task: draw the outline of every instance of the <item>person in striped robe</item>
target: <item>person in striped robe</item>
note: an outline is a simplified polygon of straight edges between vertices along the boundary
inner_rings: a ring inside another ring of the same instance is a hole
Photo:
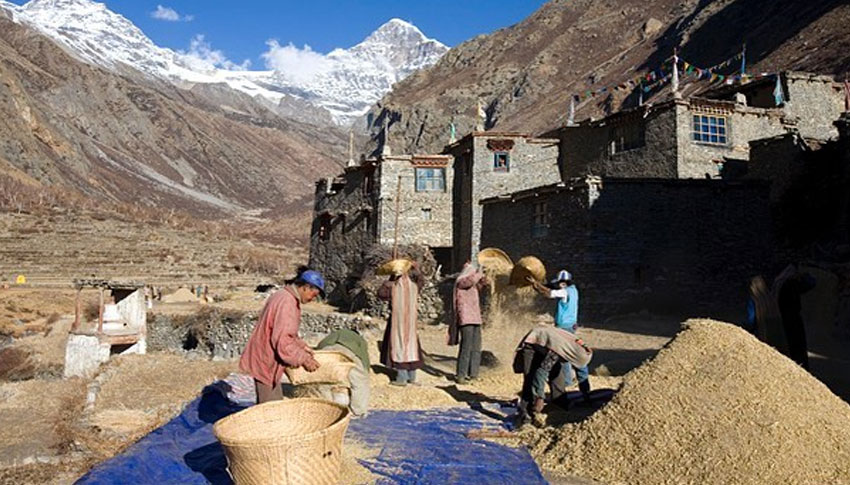
[[[426,281],[415,262],[408,272],[398,272],[392,275],[378,290],[378,297],[389,302],[391,311],[381,345],[381,363],[385,366],[396,371],[396,376],[393,385],[403,386],[409,383],[416,384],[416,370],[423,366],[422,353],[417,333],[418,309],[418,301],[419,293]]]

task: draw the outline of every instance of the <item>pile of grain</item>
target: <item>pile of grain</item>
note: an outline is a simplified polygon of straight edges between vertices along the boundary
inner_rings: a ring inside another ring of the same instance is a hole
[[[542,432],[527,431],[525,435],[542,467],[611,483],[720,483],[850,484],[850,406],[830,392],[827,387],[791,361],[735,326],[706,320],[691,320],[676,338],[651,361],[626,375],[620,392],[607,406],[582,423]]]

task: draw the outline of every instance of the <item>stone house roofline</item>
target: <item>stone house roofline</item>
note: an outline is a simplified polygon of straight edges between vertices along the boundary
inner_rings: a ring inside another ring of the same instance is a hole
[[[557,143],[558,139],[537,137],[529,133],[504,131],[505,132],[495,131],[473,131],[451,144],[445,146],[442,153],[452,152],[462,145],[470,144],[474,138],[482,137],[487,138],[525,138],[527,143]]]
[[[536,197],[540,195],[570,191],[580,188],[593,186],[601,188],[606,184],[653,184],[661,186],[718,186],[723,187],[746,186],[769,186],[769,181],[748,179],[738,180],[703,179],[679,179],[657,178],[605,178],[592,176],[571,179],[565,182],[543,186],[480,200],[479,204],[484,205],[508,201],[514,202]]]
[[[392,161],[408,161],[411,165],[419,167],[444,167],[449,165],[453,159],[452,155],[436,154],[414,154],[410,155],[402,155],[388,156],[381,160]]]
[[[771,137],[753,140],[749,142],[749,146],[763,146],[775,143],[788,139],[792,139],[798,143],[807,151],[816,151],[823,147],[823,145],[831,141],[802,136],[796,130],[792,130],[785,133]]]
[[[679,105],[694,108],[714,108],[728,111],[761,116],[781,116],[785,113],[783,108],[760,108],[748,106],[743,106],[732,101],[693,96],[686,99],[673,99],[657,104],[649,104],[622,110],[598,120],[586,119],[573,126],[562,126],[543,133],[540,137],[556,137],[570,129],[594,127],[599,127],[626,122],[641,117],[646,118]]]
[[[352,166],[348,166],[344,168],[344,173],[349,173],[358,171],[366,169],[370,169],[374,168],[377,162],[373,159],[364,159],[361,163]]]
[[[772,75],[754,80],[742,85],[740,84],[724,85],[709,89],[703,92],[700,96],[710,98],[728,96],[738,92],[746,92],[767,85],[771,86],[775,83],[775,79]],[[815,82],[830,84],[836,87],[841,87],[832,76],[825,75],[802,71],[780,71],[779,73],[785,80]]]

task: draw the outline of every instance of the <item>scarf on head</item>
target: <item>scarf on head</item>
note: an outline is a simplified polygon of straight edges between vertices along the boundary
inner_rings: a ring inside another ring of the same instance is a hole
[[[458,299],[458,281],[470,275],[476,271],[476,268],[471,264],[465,264],[461,272],[457,277],[453,289],[453,304],[452,319],[449,323],[447,344],[451,346],[459,344],[459,328],[457,314],[457,309],[459,304]]]

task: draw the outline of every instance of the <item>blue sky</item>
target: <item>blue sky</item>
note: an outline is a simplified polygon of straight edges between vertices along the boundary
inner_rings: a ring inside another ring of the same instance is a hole
[[[294,44],[298,49],[308,44],[315,52],[326,53],[337,47],[347,48],[357,43],[390,18],[397,17],[413,23],[427,35],[451,46],[478,35],[517,23],[543,5],[543,0],[386,0],[331,1],[327,0],[256,0],[228,1],[206,0],[105,0],[106,5],[112,10],[128,18],[146,33],[156,44],[176,50],[189,50],[192,39],[201,34],[208,45],[237,64],[249,59],[253,69],[262,69],[265,64],[260,55],[268,50],[267,41],[274,38],[282,45]],[[159,9],[158,18],[151,14]],[[14,0],[21,5],[25,0]]]

